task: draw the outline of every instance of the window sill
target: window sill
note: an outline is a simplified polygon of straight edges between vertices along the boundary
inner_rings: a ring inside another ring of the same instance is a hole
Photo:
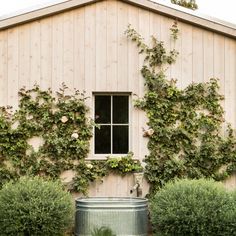
[[[122,157],[120,158],[127,156],[127,154],[93,154],[95,155],[91,155],[87,158],[86,159],[87,161],[98,160],[106,160],[110,157],[116,157],[114,158]],[[138,160],[138,158],[133,158],[134,160]]]

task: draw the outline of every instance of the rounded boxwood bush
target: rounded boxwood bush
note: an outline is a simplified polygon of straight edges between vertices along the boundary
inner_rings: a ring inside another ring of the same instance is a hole
[[[185,179],[169,183],[155,195],[150,204],[151,215],[151,219],[154,231],[159,235],[182,236],[193,235],[193,236],[197,235],[202,236],[232,235],[232,232],[236,233],[236,228],[234,223],[236,220],[235,202],[232,196],[232,194],[227,192],[222,184],[214,182],[213,180],[207,180],[203,179],[197,180],[189,180]]]
[[[63,235],[66,229],[71,225],[73,217],[73,205],[71,195],[67,192],[63,190],[62,185],[58,182],[44,180],[38,177],[31,178],[25,177],[14,183],[10,182],[4,185],[0,192],[0,227],[1,235],[16,236],[56,236]]]
[[[223,223],[218,225],[220,226],[218,226],[221,230],[219,235],[222,235],[231,236],[236,234],[236,192],[235,190],[232,192],[230,192],[228,203],[224,211],[222,211],[221,218],[221,223]]]

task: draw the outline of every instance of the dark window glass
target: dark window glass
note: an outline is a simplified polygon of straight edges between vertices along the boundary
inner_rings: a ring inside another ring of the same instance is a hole
[[[126,123],[127,125],[129,117],[128,116],[129,111],[128,106],[128,96],[113,96],[113,123],[117,124],[121,123],[120,124]]]
[[[116,154],[124,154],[128,153],[129,140],[128,139],[128,125],[116,126],[114,124],[113,129],[113,153]]]
[[[98,124],[106,124],[111,122],[111,96],[95,96],[95,122]]]
[[[111,126],[107,125],[101,125],[100,128],[95,128],[95,153],[98,154],[104,154],[111,153]]]

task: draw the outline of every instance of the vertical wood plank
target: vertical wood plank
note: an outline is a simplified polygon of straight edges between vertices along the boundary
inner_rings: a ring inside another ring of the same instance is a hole
[[[182,57],[182,81],[181,85],[183,89],[193,82],[192,73],[193,64],[192,66],[193,59],[192,56],[192,26],[190,25],[184,24],[183,23],[181,28],[182,30],[182,51],[181,49]]]
[[[40,85],[43,90],[48,90],[46,89],[51,88],[52,82],[52,18],[46,18],[42,20],[41,21],[41,29],[40,34],[41,44],[40,49],[41,47],[41,62],[40,60],[41,68],[41,72]]]
[[[204,62],[203,57],[204,59],[203,48],[203,34],[201,29],[193,27],[193,66],[192,64],[193,71],[193,82],[199,83],[204,81],[204,68],[203,64]]]
[[[171,49],[175,49],[179,54],[177,56],[176,62],[172,65],[171,66],[171,78],[175,79],[177,82],[176,81],[177,86],[181,88],[182,84],[182,49],[182,39],[183,35],[182,30],[182,24],[181,22],[177,22],[177,26],[179,30],[178,34],[177,38],[178,37],[176,41],[173,41],[173,38],[171,44]]]
[[[204,62],[204,81],[209,81],[210,78],[214,77],[214,45],[213,34],[212,32],[204,31],[203,32],[203,40]]]
[[[128,178],[127,180],[127,176],[125,176],[125,179],[120,176],[116,176],[117,179],[115,191],[115,196],[122,197],[122,196],[124,193],[126,189],[125,183],[126,185]]]
[[[225,180],[223,181],[225,188],[229,191],[233,191],[231,190],[235,189],[236,181],[236,175],[234,174],[230,176]]]
[[[138,134],[139,150],[139,154],[138,158],[141,160],[148,154],[147,145],[148,139],[143,137],[143,133],[142,126],[146,128],[148,120],[145,112],[141,111],[139,111],[139,125]],[[146,41],[149,46],[150,44],[150,20],[149,11],[145,10],[139,9],[139,32],[145,40]],[[143,97],[145,93],[144,80],[140,72],[140,70],[142,67],[144,63],[144,56],[146,55],[140,55],[139,58],[139,96]]]
[[[161,24],[160,33],[161,41],[165,42],[164,43],[164,46],[168,54],[171,49],[171,38],[170,27],[172,26],[173,22],[173,20],[164,16],[162,16],[161,19]],[[168,66],[164,69],[168,69],[165,72],[166,75],[169,80],[171,76],[171,70],[169,66]]]
[[[161,40],[161,16],[152,12],[148,13],[150,14],[150,24],[149,22],[150,28],[150,36],[154,36],[155,37],[159,40]]]
[[[8,66],[7,64],[8,72],[8,84],[7,88],[8,92],[8,99],[7,103],[13,107],[13,110],[16,110],[18,106],[18,89],[19,91],[18,82],[18,49],[18,27],[14,27],[16,28],[9,29],[8,32]]]
[[[73,53],[74,47],[73,43],[74,38],[73,27],[73,12],[71,11],[64,13],[63,26],[63,52],[64,50],[63,57],[63,80],[65,83],[70,89],[74,87],[73,84],[73,79],[74,74],[73,67],[74,63],[73,59],[74,59]]]
[[[117,1],[107,1],[107,9],[109,9],[107,12],[107,88],[106,86],[107,91],[117,91],[117,87],[118,83],[117,78]]]
[[[128,43],[128,91],[132,91],[132,95],[131,100],[137,99],[137,95],[139,97],[139,78],[140,73],[139,64],[139,58],[138,49],[134,42],[132,42],[129,38]],[[132,102],[131,103],[132,114],[131,119],[131,142],[130,149],[134,152],[134,156],[138,158],[140,157],[139,152],[139,128],[140,130],[139,117],[140,112],[138,109],[134,108]],[[128,5],[128,21],[132,28],[134,28],[138,33],[139,31],[139,15],[138,8]]]
[[[92,108],[93,107],[93,103],[92,92],[95,91],[96,85],[96,53],[95,49],[96,41],[96,31],[95,27],[96,13],[96,7],[94,4],[85,7],[85,81],[86,95],[90,98],[86,99],[86,105],[91,108]],[[94,147],[93,142],[94,144],[94,139],[91,139],[90,144],[90,152],[88,156],[88,157],[92,157]],[[89,115],[91,118],[93,114],[93,110],[91,109]]]
[[[140,74],[139,67],[139,56],[138,49],[134,42],[132,42],[129,38],[128,45],[128,79],[129,77],[128,84],[128,89],[134,93],[135,94],[139,95],[139,72]],[[139,31],[139,15],[138,8],[134,7],[135,6],[128,5],[128,21],[132,28],[134,28],[138,33]]]
[[[234,40],[230,40],[230,78],[232,85],[230,83],[230,88],[232,92],[232,95],[230,101],[230,105],[233,114],[231,119],[232,121],[233,128],[236,129],[236,102],[235,104],[236,98],[236,41]]]
[[[30,24],[30,87],[32,87],[37,84],[38,86],[40,83],[40,76],[41,64],[40,55],[41,57],[40,50],[40,21],[35,21]]]
[[[232,95],[233,95],[232,92],[231,86],[233,87],[233,82],[234,84],[233,80],[231,85],[231,83],[230,66],[230,62],[232,59],[230,56],[230,44],[229,40],[225,39],[224,48],[224,91],[221,91],[224,93],[225,99],[225,118],[226,122],[230,122],[231,124],[231,118],[233,118],[233,114],[231,109],[230,102]]]
[[[224,92],[224,67],[225,59],[224,48],[225,50],[224,36],[219,35],[215,33],[214,34],[214,77],[219,79],[220,83],[220,91],[222,95]]]
[[[95,25],[96,13],[95,5],[85,6],[85,80],[85,86],[90,93],[95,90],[96,84],[95,76],[96,62],[96,53],[95,49],[96,37]]]
[[[9,33],[5,30],[0,32],[0,106],[6,106],[7,104],[8,91],[7,87],[8,87],[7,62],[7,33]]]
[[[119,1],[118,2],[118,18],[117,37],[118,43],[117,58],[118,62],[117,69],[117,90],[120,91],[128,91],[128,79],[129,81],[128,74],[128,40],[124,33],[127,28],[128,24],[128,9],[127,5]]]
[[[84,48],[85,42],[85,27],[84,12],[84,8],[80,8],[74,11],[74,87],[79,90],[82,91],[86,89],[85,86],[85,46]]]
[[[63,64],[64,51],[63,38],[63,21],[64,19],[62,14],[55,16],[52,19],[52,36],[53,40],[52,45],[52,90],[53,92],[58,91],[64,81],[63,72],[64,67]]]
[[[150,45],[150,27],[149,29],[150,24],[149,15],[149,11],[141,9],[139,9],[139,29],[138,33],[141,34],[147,44]],[[139,75],[139,96],[144,96],[144,79],[141,74],[140,71],[144,63],[144,61],[145,55],[140,54],[139,57],[139,69],[138,67]]]
[[[96,4],[96,91],[106,91],[108,79],[107,78],[107,1],[103,1]],[[108,21],[110,20],[109,18]]]
[[[214,77],[218,79],[219,79],[219,87],[220,85],[219,92],[220,94],[224,95],[225,89],[225,52],[224,54],[225,47],[224,36],[214,33]],[[225,100],[221,101],[221,104],[224,110],[225,110]],[[226,125],[225,123],[222,128],[222,131],[225,131]],[[225,114],[224,115],[225,117]]]
[[[19,27],[19,71],[19,83],[18,81],[19,88],[22,88],[24,86],[27,88],[31,87],[30,86],[30,44],[31,40],[30,35],[30,26],[27,24]]]
[[[236,62],[235,58],[236,52],[236,48],[235,46],[236,44],[234,40],[225,38],[225,51],[224,49],[225,57],[224,63],[225,69],[224,73],[225,81],[224,85],[225,105],[225,116],[226,122],[230,122],[231,123],[234,128],[235,126],[236,121],[235,109],[235,105],[236,94],[235,90],[236,86]]]

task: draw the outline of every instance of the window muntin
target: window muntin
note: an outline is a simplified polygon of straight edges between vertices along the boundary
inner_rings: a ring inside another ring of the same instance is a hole
[[[95,122],[100,128],[96,127],[95,129],[94,154],[127,154],[129,151],[129,95],[95,95],[95,112],[94,116]]]

